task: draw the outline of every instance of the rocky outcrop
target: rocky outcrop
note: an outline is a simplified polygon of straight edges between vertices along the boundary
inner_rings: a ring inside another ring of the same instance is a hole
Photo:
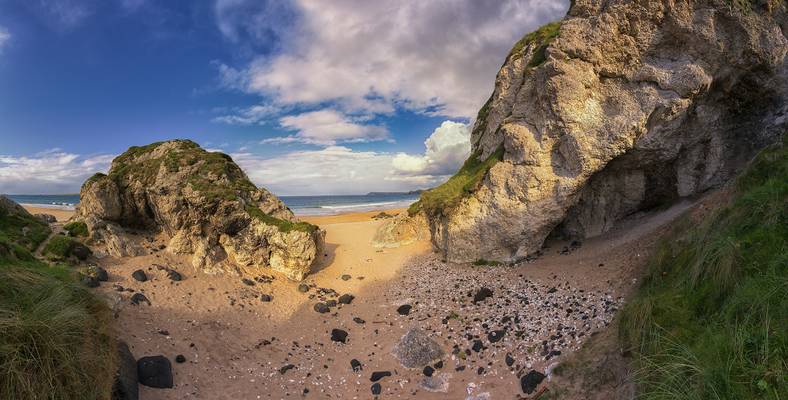
[[[240,168],[225,154],[205,151],[192,141],[174,140],[141,147],[133,147],[115,159],[108,174],[98,174],[86,181],[82,188],[76,218],[87,222],[93,244],[105,247],[108,254],[118,257],[139,255],[145,253],[129,230],[163,234],[167,242],[167,250],[177,254],[191,254],[194,267],[210,272],[237,270],[252,272],[268,266],[295,280],[303,280],[322,249],[324,232],[313,225],[297,220],[291,211],[276,197],[264,189],[255,187]]]
[[[566,18],[526,36],[512,51],[497,76],[494,93],[476,118],[471,140],[474,154],[459,175],[443,186],[424,193],[419,206],[428,219],[433,244],[449,261],[466,262],[477,260],[517,261],[537,251],[551,232],[586,238],[608,231],[622,217],[710,189],[730,179],[756,151],[784,134],[788,117],[788,71],[786,64],[788,18],[784,2],[762,0],[738,2],[719,0],[575,0]]]
[[[406,213],[402,213],[387,219],[378,229],[373,237],[372,242],[373,247],[380,248],[394,248],[410,244],[420,240],[426,240],[430,234],[425,220],[423,214],[418,214],[411,217]]]

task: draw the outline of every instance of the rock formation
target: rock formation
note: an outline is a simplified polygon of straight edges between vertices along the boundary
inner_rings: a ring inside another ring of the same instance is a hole
[[[788,18],[785,2],[768,0],[740,1],[710,0],[575,0],[564,20],[527,35],[516,45],[498,73],[493,94],[478,116],[471,137],[473,155],[460,172],[446,184],[425,193],[411,213],[423,212],[428,220],[433,244],[449,261],[464,262],[479,260],[516,261],[536,252],[551,233],[587,238],[605,232],[624,216],[706,191],[729,180],[758,149],[780,138],[788,121],[788,71],[786,64]]]
[[[192,141],[175,140],[131,148],[113,161],[108,175],[98,174],[87,180],[82,186],[76,218],[86,222],[93,242],[106,248],[108,254],[119,257],[141,255],[142,248],[128,231],[162,233],[168,242],[167,249],[175,254],[192,254],[193,265],[208,272],[239,269],[251,272],[268,266],[295,280],[303,280],[322,249],[324,232],[313,225],[298,221],[290,210],[276,197],[264,189],[255,187],[240,168],[225,154],[205,151]]]

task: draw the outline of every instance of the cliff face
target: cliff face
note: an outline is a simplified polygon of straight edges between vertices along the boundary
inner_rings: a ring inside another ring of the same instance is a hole
[[[194,267],[210,271],[231,270],[237,268],[252,270],[269,266],[295,280],[302,280],[309,272],[312,264],[322,249],[324,233],[315,226],[297,220],[291,211],[276,197],[264,189],[257,189],[238,166],[225,154],[207,152],[191,141],[176,140],[131,148],[114,160],[108,175],[98,174],[86,181],[81,190],[77,218],[87,223],[93,242],[104,246],[109,254],[117,257],[140,255],[143,251],[125,232],[130,229],[163,234],[168,241],[167,250],[179,254],[192,254]]]
[[[788,71],[786,64],[788,19],[784,1],[731,2],[723,0],[575,0],[565,19],[526,36],[513,50],[497,76],[494,93],[477,118],[472,135],[473,155],[460,174],[447,184],[424,194],[416,209],[427,216],[433,243],[449,261],[464,262],[479,260],[517,261],[538,250],[551,231],[578,237],[590,237],[606,231],[626,215],[696,194],[726,182],[761,147],[776,140],[785,131],[788,120]]]

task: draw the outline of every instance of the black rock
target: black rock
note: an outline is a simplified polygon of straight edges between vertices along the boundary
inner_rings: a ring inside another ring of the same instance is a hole
[[[112,400],[139,400],[139,395],[137,365],[136,360],[130,351],[126,342],[118,341],[119,364],[112,390]]]
[[[93,266],[95,267],[91,267],[95,276],[95,278],[99,281],[104,282],[108,281],[108,275],[107,271],[103,268],[98,266]]]
[[[478,367],[477,371],[477,375],[482,375],[484,372],[484,367]]]
[[[173,388],[173,381],[172,370],[170,361],[165,357],[160,355],[158,356],[150,356],[141,358],[137,362],[137,372],[140,384],[155,388]]]
[[[92,251],[86,246],[80,243],[78,243],[71,249],[71,254],[78,258],[80,260],[86,260],[92,253]]]
[[[255,284],[256,283],[252,280],[247,278],[242,278],[242,283],[249,286],[254,286]]]
[[[404,304],[397,308],[397,312],[401,315],[405,316],[409,315],[410,312],[412,308],[412,306],[408,304]]]
[[[337,305],[337,301],[332,299],[328,300],[324,303],[329,307],[335,307]]]
[[[93,288],[97,287],[100,285],[99,280],[95,277],[89,275],[85,275],[84,277],[83,275],[81,282],[88,287]]]
[[[393,374],[389,371],[376,371],[371,374],[370,380],[373,382],[376,382],[385,377],[389,377]]]
[[[550,288],[547,292],[549,294],[554,293],[558,290],[554,287]]]
[[[341,277],[341,278],[343,281],[347,281],[351,279],[351,276],[347,274],[343,274]]]
[[[271,302],[272,300],[272,296],[267,294],[262,294],[261,297],[260,296],[262,302]]]
[[[371,387],[371,393],[374,395],[379,395],[381,392],[382,388],[380,384],[381,383],[374,383]]]
[[[148,298],[144,295],[140,293],[136,293],[130,298],[131,303],[135,305],[139,305],[140,303],[145,302],[146,302],[150,307],[151,303]]]
[[[352,370],[355,372],[358,372],[362,370],[362,364],[356,359],[352,359],[350,362]]]
[[[132,277],[136,280],[140,282],[146,282],[148,279],[146,274],[142,269],[138,269],[132,273]]]
[[[347,338],[348,334],[346,331],[339,329],[332,329],[331,336],[331,340],[337,342],[346,343]]]
[[[342,304],[351,304],[354,298],[354,296],[350,294],[345,294],[341,296],[340,296],[338,300],[339,303]]]
[[[175,359],[176,363],[184,363],[186,360],[185,356],[181,354],[178,354]]]
[[[299,292],[304,293],[308,292],[309,290],[309,286],[305,284],[301,283],[303,284],[299,284],[298,289]]]
[[[499,341],[505,336],[506,332],[506,330],[497,330],[489,333],[488,334],[488,339],[491,343],[495,343]]]
[[[330,312],[330,308],[324,303],[320,302],[314,305],[314,310],[319,313],[326,313]]]
[[[423,370],[423,374],[428,377],[430,377],[434,374],[435,370],[435,369],[430,366],[426,366]]]
[[[521,388],[524,393],[529,394],[533,393],[538,386],[544,379],[545,375],[535,370],[531,370],[528,374],[524,375],[521,379]]]
[[[505,358],[505,362],[507,366],[511,367],[514,363],[515,361],[513,357],[509,354],[507,353]]]
[[[443,361],[441,360],[434,364],[434,368],[437,369],[442,369],[444,365]]]
[[[473,302],[475,303],[483,301],[488,298],[493,296],[493,291],[487,288],[483,287],[481,287],[474,296],[474,298]]]
[[[167,274],[170,280],[175,281],[182,281],[182,275],[178,272],[174,270],[171,269],[167,271]]]
[[[481,340],[474,340],[473,342],[472,349],[473,351],[478,353],[479,352],[482,350],[483,346],[483,344]]]
[[[284,374],[289,370],[294,368],[296,367],[292,364],[289,364],[284,366],[279,369],[280,374]]]
[[[360,324],[365,324],[365,320],[362,319],[358,317],[354,317],[353,320],[355,323]]]

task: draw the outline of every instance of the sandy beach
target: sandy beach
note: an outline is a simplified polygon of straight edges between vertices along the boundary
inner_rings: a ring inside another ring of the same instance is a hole
[[[439,261],[426,240],[395,249],[375,249],[369,242],[382,220],[372,219],[380,211],[302,218],[326,229],[326,248],[321,260],[305,282],[309,291],[300,292],[299,284],[264,269],[250,281],[232,273],[209,275],[192,268],[188,258],[150,247],[151,255],[119,259],[106,257],[92,261],[109,271],[109,280],[96,289],[115,310],[118,336],[129,344],[135,357],[163,354],[173,361],[181,354],[186,361],[173,364],[175,387],[167,391],[140,386],[142,399],[192,399],[370,398],[373,383],[378,383],[383,397],[441,399],[488,393],[495,398],[507,398],[520,391],[519,376],[530,370],[549,372],[561,359],[580,347],[584,340],[607,326],[634,282],[630,279],[643,264],[644,255],[661,227],[686,209],[686,204],[637,221],[581,245],[558,242],[546,244],[543,255],[533,262],[507,266],[452,265]],[[438,342],[445,353],[428,378],[422,370],[404,369],[391,353],[400,338],[411,328],[420,328]],[[325,314],[314,311],[315,303],[335,300],[344,293],[354,296],[351,304],[338,304]],[[345,344],[331,341],[334,328],[348,333]],[[491,289],[492,297],[478,303],[473,297],[483,288]],[[141,292],[151,303],[131,304],[130,297]],[[142,269],[149,279],[142,283],[132,278],[132,272]],[[372,383],[372,372],[388,371],[392,375]],[[168,270],[178,271],[184,279],[175,282],[168,277]],[[62,210],[56,215],[61,222],[70,216]],[[356,360],[362,368],[353,370],[350,360]],[[33,213],[53,210],[27,207]],[[270,302],[260,301],[263,295],[270,296]],[[390,215],[402,210],[385,210]],[[410,312],[400,312],[405,304]],[[640,247],[644,253],[630,251]]]

